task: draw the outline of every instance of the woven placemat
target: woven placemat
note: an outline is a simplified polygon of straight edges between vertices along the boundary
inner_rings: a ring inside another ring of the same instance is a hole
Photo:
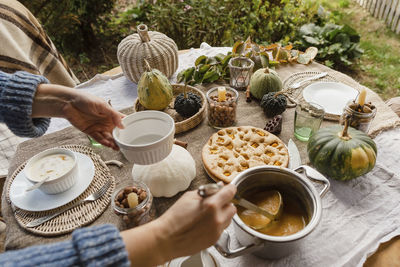
[[[284,92],[294,99],[298,103],[307,103],[303,97],[302,91],[309,85],[315,82],[340,82],[345,83],[345,81],[340,81],[329,74],[322,78],[315,80],[304,82],[300,87],[295,89],[290,87],[293,84],[299,82],[316,75],[320,74],[322,72],[312,71],[305,72],[298,72],[293,74],[286,79],[283,83],[283,88]],[[339,115],[329,114],[325,114],[324,119],[336,121],[339,121],[340,117]]]
[[[9,196],[10,186],[17,175],[24,169],[26,162],[25,162],[17,168],[11,177],[7,186],[6,197],[7,201],[13,207],[15,219],[22,228],[35,234],[46,236],[52,236],[64,234],[72,232],[76,228],[89,224],[95,220],[103,213],[110,203],[111,195],[115,187],[115,180],[108,168],[98,155],[93,152],[91,148],[80,145],[67,145],[60,147],[84,154],[90,157],[94,164],[95,168],[94,178],[88,188],[78,197],[71,202],[61,207],[47,211],[37,212],[28,211],[15,207],[11,202]],[[96,201],[86,203],[70,209],[56,217],[34,228],[28,228],[24,225],[40,217],[51,214],[64,207],[71,206],[80,200],[84,199],[91,194],[95,192],[105,184],[108,179],[112,180],[111,186],[105,194]]]

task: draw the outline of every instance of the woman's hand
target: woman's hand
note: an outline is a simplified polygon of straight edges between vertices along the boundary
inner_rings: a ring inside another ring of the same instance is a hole
[[[163,249],[174,257],[189,255],[193,254],[216,243],[223,230],[229,225],[233,216],[236,212],[236,207],[230,202],[236,192],[236,187],[232,184],[223,187],[218,193],[206,198],[200,197],[196,191],[186,192],[160,219],[160,223],[164,234],[164,238],[169,244]]]
[[[65,118],[69,120],[71,124],[75,126],[78,129],[94,138],[95,140],[104,145],[117,150],[119,149],[112,136],[112,130],[116,127],[123,128],[121,120],[124,116],[123,114],[116,111],[107,103],[101,98],[81,92],[80,94],[76,96],[73,100],[69,102],[64,106],[63,111]]]
[[[204,199],[197,194],[197,191],[186,192],[177,202],[158,219],[152,222],[136,228],[121,233],[130,259],[133,266],[152,266],[161,264],[174,258],[194,254],[216,243],[223,230],[229,225],[233,216],[236,212],[235,206],[230,202],[236,192],[236,187],[231,184],[225,186],[216,194]]]
[[[96,96],[74,89],[63,86],[50,84],[40,84],[37,89],[32,107],[32,117],[60,117],[65,118],[78,129],[94,138],[97,142],[114,149],[119,150],[111,134],[112,130],[116,127],[123,128],[121,120],[125,115],[115,110],[102,99]]]

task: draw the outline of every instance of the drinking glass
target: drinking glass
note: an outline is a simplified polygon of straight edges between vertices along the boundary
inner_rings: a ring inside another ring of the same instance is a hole
[[[298,104],[295,111],[294,128],[294,136],[301,141],[307,142],[312,135],[319,129],[323,119],[325,112],[322,106],[311,102],[309,103]]]
[[[88,138],[92,146],[97,148],[101,148],[103,147],[102,144],[101,144],[91,137],[92,136],[87,135]]]

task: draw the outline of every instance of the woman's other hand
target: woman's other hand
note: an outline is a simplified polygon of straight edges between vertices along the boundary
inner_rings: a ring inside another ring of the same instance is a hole
[[[75,89],[63,86],[50,84],[40,84],[37,89],[32,107],[32,117],[61,117],[67,119],[74,126],[81,131],[89,135],[101,144],[119,150],[112,136],[112,130],[116,127],[123,128],[121,120],[125,115],[115,110],[101,98]]]
[[[122,113],[118,112],[102,99],[98,97],[84,93],[80,93],[71,101],[65,105],[63,109],[65,116],[70,122],[73,125],[78,129],[94,138],[95,140],[104,145],[117,150],[119,149],[112,136],[112,130],[116,127],[123,128],[121,120],[124,116]]]

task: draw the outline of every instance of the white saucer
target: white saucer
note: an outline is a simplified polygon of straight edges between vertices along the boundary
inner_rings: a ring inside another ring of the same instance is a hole
[[[32,191],[26,192],[25,190],[32,185],[25,176],[23,170],[20,171],[11,184],[9,194],[11,202],[17,207],[29,211],[44,211],[53,209],[64,205],[72,201],[84,192],[89,186],[94,177],[95,169],[94,165],[90,157],[80,153],[74,152],[77,156],[79,174],[76,183],[67,191],[57,194],[51,195],[43,193],[42,191],[37,189]]]
[[[307,102],[311,102],[316,103],[320,105],[325,109],[325,113],[335,115],[341,115],[345,106],[350,100],[354,100],[358,95],[358,91],[355,89],[342,83],[334,82],[315,82],[306,87],[303,91],[303,97]]]

